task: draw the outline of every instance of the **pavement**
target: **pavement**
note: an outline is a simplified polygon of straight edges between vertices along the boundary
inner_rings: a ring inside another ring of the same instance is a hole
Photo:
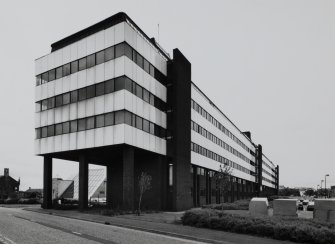
[[[35,207],[20,209],[10,209],[0,208],[0,235],[7,237],[5,233],[1,233],[2,215],[10,214],[12,220],[25,222],[27,227],[30,224],[39,225],[39,228],[51,228],[50,232],[46,231],[42,231],[43,235],[50,233],[52,239],[58,236],[53,236],[54,231],[61,232],[62,238],[61,243],[67,243],[68,234],[73,239],[80,238],[84,238],[85,242],[82,240],[78,243],[217,243],[230,244],[234,243],[249,244],[252,242],[257,244],[280,243],[290,243],[292,242],[280,241],[266,238],[220,231],[186,226],[181,225],[179,219],[183,212],[175,213],[168,212],[149,214],[144,214],[140,216],[132,215],[124,215],[113,217],[97,215],[70,210],[47,210]],[[8,235],[14,239],[15,243],[60,243],[51,241],[47,242],[40,242],[40,240],[23,242],[15,241],[16,236]],[[70,243],[76,243],[74,239]]]

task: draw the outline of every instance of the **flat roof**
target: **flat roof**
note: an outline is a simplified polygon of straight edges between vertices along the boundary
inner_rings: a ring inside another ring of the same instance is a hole
[[[170,60],[170,58],[168,54],[163,50],[155,40],[154,38],[149,38],[126,13],[122,12],[120,12],[116,14],[97,23],[77,32],[58,41],[51,44],[51,52],[53,52],[71,44],[85,38],[102,30],[106,29],[122,22],[127,21],[140,32],[143,36],[150,43],[168,60]]]

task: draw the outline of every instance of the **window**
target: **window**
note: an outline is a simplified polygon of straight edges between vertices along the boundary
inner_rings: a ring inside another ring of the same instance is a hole
[[[145,59],[144,60],[144,70],[148,73],[150,73],[150,66],[149,62]]]
[[[48,136],[47,133],[48,131],[46,126],[42,128],[41,131],[41,137],[44,138]]]
[[[105,51],[105,62],[109,61],[110,60],[114,59],[114,45],[113,47],[107,48]]]
[[[149,131],[150,129],[150,134],[154,135],[154,128],[155,128],[154,124],[150,122],[150,123],[149,127],[150,125]]]
[[[103,95],[105,91],[104,92],[105,88],[105,83],[103,82],[101,83],[96,84],[96,96],[98,96]]]
[[[78,122],[78,131],[82,131],[86,129],[86,119],[79,119]]]
[[[63,127],[62,125],[63,129],[62,127],[63,134],[71,133],[70,132],[70,122],[66,122],[62,123]]]
[[[49,81],[51,81],[55,80],[56,76],[56,72],[55,69],[53,69],[49,71]]]
[[[35,129],[35,133],[36,139],[40,139],[41,137],[41,129],[37,128],[39,129]]]
[[[86,57],[85,57],[79,60],[79,66],[78,70],[80,71],[86,69]]]
[[[143,58],[138,52],[137,55],[137,65],[141,67],[142,69],[143,67]]]
[[[137,54],[135,50],[132,50],[132,58],[133,62],[137,63],[136,62],[136,58]]]
[[[86,119],[86,129],[88,130],[89,129],[93,129],[95,126],[94,121],[94,117],[90,117]]]
[[[126,111],[124,113],[124,123],[130,125],[131,127],[132,123],[132,114],[130,112]]]
[[[53,97],[49,98],[48,98],[47,102],[48,100],[47,104],[47,108],[50,109],[55,107],[55,98]]]
[[[143,100],[147,102],[148,104],[149,102],[149,92],[147,90],[143,89]]]
[[[78,61],[77,60],[72,62],[71,63],[71,74],[78,72]]]
[[[56,124],[55,129],[55,135],[61,135],[63,133],[62,130],[62,124]]]
[[[46,99],[44,100],[43,100],[41,104],[42,104],[42,111],[47,110],[47,99]]]
[[[127,56],[131,61],[132,59],[132,49],[126,42],[124,45],[124,52],[125,56]]]
[[[87,68],[91,68],[91,67],[95,66],[95,54],[90,54],[92,55],[87,56]]]
[[[109,126],[114,125],[114,113],[109,113],[105,115],[105,126]]]
[[[150,74],[153,78],[154,77],[155,71],[155,70],[154,66],[150,64]]]
[[[143,99],[143,91],[142,87],[141,87],[138,85],[136,85],[136,96],[141,97],[139,98]]]
[[[56,95],[55,102],[55,107],[58,107],[63,105],[63,95],[58,95],[57,97]]]
[[[70,63],[63,65],[63,77],[69,75],[70,75]]]
[[[115,125],[124,123],[124,111],[116,111],[115,114]]]
[[[95,96],[95,85],[91,85],[93,86],[90,86],[86,88],[86,92],[87,96],[86,97],[87,99],[91,98]]]
[[[75,121],[70,121],[70,132],[73,133],[71,132],[76,132],[78,129],[77,120],[73,120]]]
[[[150,94],[150,103],[153,107],[154,105],[154,98],[155,98],[153,94]]]
[[[40,112],[41,110],[41,102],[37,102],[36,104],[35,102],[35,112]]]
[[[63,71],[63,67],[61,66],[62,67],[58,67],[56,70],[56,79],[58,79],[62,78]]]
[[[124,82],[124,88],[130,92],[132,93],[132,80],[131,80],[127,77],[125,77]]]
[[[78,91],[76,90],[74,91],[72,91],[71,94],[71,103],[77,102],[78,100]]]
[[[124,82],[125,84],[124,80],[125,78],[126,77],[122,76],[115,79],[115,91],[119,91],[123,89],[124,89]]]
[[[48,126],[47,127],[47,136],[49,137],[50,136],[54,136],[55,131],[53,130],[55,129],[54,126],[55,125],[50,125]]]
[[[145,119],[143,119],[143,130],[148,133],[149,133],[150,129],[149,131],[149,121]]]
[[[103,51],[101,51],[97,53],[96,56],[96,65],[98,65],[104,62],[105,58],[105,52]]]
[[[121,43],[115,46],[115,58],[116,58],[120,57],[124,55],[124,43]]]
[[[86,88],[81,88],[83,89],[79,89],[78,94],[78,101],[81,101],[86,99]]]
[[[36,76],[36,86],[39,86],[41,83],[41,75],[37,75],[39,76]]]
[[[63,94],[63,105],[69,104],[70,102],[70,93],[67,93]]]
[[[42,84],[49,82],[48,81],[48,72],[46,72],[42,74]]]
[[[107,94],[113,92],[114,92],[114,79],[112,79],[105,82],[105,94]]]
[[[96,117],[96,128],[104,127],[105,126],[104,119],[105,121],[105,116],[103,115],[99,115],[97,116]]]
[[[140,129],[141,131],[143,128],[143,119],[142,118],[137,116],[136,119],[136,128]]]

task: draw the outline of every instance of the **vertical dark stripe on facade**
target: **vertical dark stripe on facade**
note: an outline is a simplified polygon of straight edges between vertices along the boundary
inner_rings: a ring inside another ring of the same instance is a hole
[[[192,183],[190,175],[191,161],[191,64],[178,49],[173,49],[173,60],[168,62],[167,71],[168,82],[167,91],[167,101],[170,108],[167,115],[169,136],[167,143],[167,153],[169,160],[173,165],[173,181],[172,208],[175,210],[189,209],[192,205],[192,199],[191,195]]]
[[[258,173],[256,177],[258,178],[258,182],[256,191],[258,196],[260,196],[262,184],[262,161],[263,163],[262,157],[263,153],[262,152],[262,146],[259,144],[256,149],[256,167],[258,167]]]

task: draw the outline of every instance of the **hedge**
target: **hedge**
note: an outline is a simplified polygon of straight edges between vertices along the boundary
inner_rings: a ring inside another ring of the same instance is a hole
[[[326,223],[308,219],[301,219],[290,217],[256,217],[235,215],[214,210],[208,209],[202,209],[200,210],[191,210],[186,212],[181,219],[184,225],[220,230],[245,234],[249,234],[281,240],[286,240],[303,243],[328,244],[335,243],[335,233],[334,224]]]
[[[207,208],[221,210],[248,210],[250,201],[250,199],[248,200],[239,200],[232,203],[228,203],[214,204],[203,205],[202,208]]]

